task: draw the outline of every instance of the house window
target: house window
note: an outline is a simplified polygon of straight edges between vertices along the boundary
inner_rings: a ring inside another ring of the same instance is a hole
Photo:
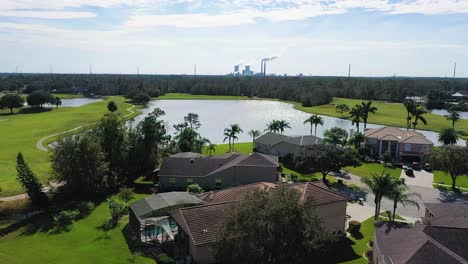
[[[189,184],[193,183],[193,179],[191,178],[187,178],[187,180],[186,180],[188,184]]]
[[[169,183],[171,184],[175,184],[176,182],[176,178],[169,178]]]
[[[406,144],[405,143],[404,148],[406,152],[410,152],[411,150],[411,144]]]
[[[215,181],[215,185],[218,187],[222,185],[222,180],[220,179],[216,179]]]

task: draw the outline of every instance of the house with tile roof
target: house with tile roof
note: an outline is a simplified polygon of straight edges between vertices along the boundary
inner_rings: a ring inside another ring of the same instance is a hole
[[[214,190],[254,183],[259,182],[277,182],[279,179],[278,168],[279,166],[277,157],[258,153],[247,154],[229,153],[209,157],[195,153],[178,153],[164,159],[158,174],[160,191],[186,190],[187,186],[194,183],[199,184],[204,190]]]
[[[307,149],[312,148],[314,145],[322,143],[322,139],[311,135],[297,136],[288,136],[272,132],[268,132],[255,139],[255,151],[266,154],[280,157],[284,157],[290,154],[296,156],[302,153],[307,151]]]
[[[419,161],[424,153],[431,148],[434,144],[422,134],[415,131],[402,129],[394,127],[383,127],[379,128],[369,129],[364,132],[365,140],[365,145],[369,147],[373,154],[380,156],[388,151],[395,159],[399,159],[413,161]]]
[[[425,215],[422,219],[422,223],[414,225],[406,225],[398,227],[389,227],[385,225],[378,225],[375,229],[373,251],[373,257],[374,263],[385,264],[406,264],[433,263],[464,264],[468,263],[468,251],[466,247],[468,244],[468,204],[458,203],[433,203],[429,204],[425,204],[426,210]]]
[[[256,190],[275,191],[281,186],[285,186],[296,190],[300,193],[303,201],[311,199],[313,203],[315,212],[319,218],[323,221],[323,227],[330,231],[345,232],[346,214],[346,205],[348,198],[340,194],[330,190],[326,185],[321,182],[292,183],[274,183],[262,182],[222,190],[209,192],[197,196],[205,203],[203,205],[187,207],[172,211],[171,215],[179,225],[183,233],[189,237],[188,245],[189,253],[196,263],[215,263],[212,251],[212,247],[216,240],[219,228],[224,222],[231,209],[235,206],[237,202]]]

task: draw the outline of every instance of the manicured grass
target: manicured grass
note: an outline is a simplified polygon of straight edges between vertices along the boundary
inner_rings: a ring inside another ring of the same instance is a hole
[[[441,184],[450,185],[451,187],[452,181],[451,176],[447,173],[443,171],[436,171],[438,170],[434,171],[434,178],[433,183],[436,184]],[[468,176],[466,175],[460,175],[462,176],[458,176],[456,180],[456,186],[464,188],[468,188]]]
[[[375,114],[370,114],[368,122],[378,124],[401,127],[406,127],[406,117],[407,113],[402,103],[393,103],[376,101],[372,104],[379,109]],[[351,108],[357,104],[360,104],[362,100],[358,99],[334,98],[330,104],[312,107],[304,107],[299,103],[295,103],[295,108],[305,112],[330,116],[339,117],[341,115],[335,111],[335,106],[339,104],[346,104]],[[428,113],[424,115],[428,122],[428,125],[421,124],[416,127],[419,129],[436,131],[440,131],[444,128],[451,126],[451,123],[446,117]],[[468,120],[460,120],[456,125],[456,130],[460,131],[468,131]],[[348,117],[347,112],[343,116]],[[466,137],[465,133],[461,134]]]
[[[196,95],[180,93],[168,93],[166,94],[158,97],[155,99],[166,100],[249,100],[251,99],[255,100],[259,100],[261,98],[256,98],[244,96],[235,96],[213,95]]]
[[[253,146],[252,142],[245,142],[237,143],[237,141],[234,145],[235,151],[239,153],[248,154],[253,152]],[[227,144],[217,144],[216,147],[215,152],[210,153],[213,155],[218,155],[222,154],[227,153],[229,149],[229,145]],[[205,155],[209,155],[208,151],[205,146],[203,153]]]
[[[8,110],[0,110],[0,129],[0,197],[8,196],[18,194],[24,192],[20,186],[16,179],[16,156],[18,152],[22,152],[26,161],[37,175],[42,182],[46,183],[50,175],[50,153],[45,152],[36,148],[36,142],[40,139],[49,135],[65,131],[80,126],[98,121],[107,111],[107,103],[111,100],[116,101],[120,112],[124,114],[130,113],[126,109],[132,106],[125,102],[124,98],[119,96],[115,96],[107,98],[103,101],[89,104],[79,107],[74,108],[70,107],[60,107],[46,112],[26,114],[16,114],[10,115]],[[139,115],[138,111],[135,111],[134,115]],[[52,138],[46,143],[56,140]],[[76,133],[80,131],[75,131],[71,133]]]
[[[395,179],[399,179],[401,174],[401,169],[397,168],[385,168],[383,164],[375,163],[362,163],[360,166],[356,167],[348,166],[350,167],[346,167],[343,169],[353,174],[361,177],[365,177],[367,178],[372,176],[373,172],[375,172],[379,174],[385,169],[387,173],[388,173]]]
[[[336,263],[353,264],[364,264],[368,262],[363,258],[363,253],[369,249],[368,245],[367,245],[369,241],[373,240],[374,232],[374,221],[373,217],[371,217],[361,223],[360,233],[357,237],[350,236],[348,237],[349,243],[351,248],[344,250],[337,256]]]
[[[54,96],[56,96],[62,99],[69,99],[78,98],[82,98],[85,96],[78,94],[54,94]]]
[[[107,202],[102,202],[89,216],[73,223],[70,230],[57,233],[50,229],[51,220],[50,216],[35,217],[27,225],[0,238],[0,262],[12,264],[19,263],[62,263],[66,264],[97,263],[130,263],[131,253],[128,247],[124,234],[127,230],[128,217],[123,217],[120,221],[118,226],[107,233],[99,228],[102,224],[110,218],[110,215]],[[149,263],[156,263],[152,259],[136,254],[136,263],[142,264]],[[139,199],[144,195],[138,195]]]

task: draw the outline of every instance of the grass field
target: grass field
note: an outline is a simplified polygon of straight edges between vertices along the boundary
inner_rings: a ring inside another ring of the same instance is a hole
[[[372,104],[379,109],[375,114],[370,114],[368,122],[378,124],[391,126],[406,127],[406,110],[402,103],[393,103],[376,101]],[[335,111],[335,106],[339,104],[346,104],[351,108],[357,104],[360,104],[362,100],[356,99],[338,98],[334,98],[330,104],[311,107],[304,107],[299,103],[295,103],[295,108],[305,112],[336,117],[340,117],[340,114]],[[418,129],[425,130],[439,131],[447,127],[451,127],[451,121],[447,120],[446,117],[428,113],[424,115],[428,121],[428,125],[421,124],[417,126]],[[456,128],[466,139],[468,136],[468,120],[461,120],[456,123]]]
[[[236,143],[234,144],[235,152],[246,154],[252,153],[253,147],[253,146],[252,142],[242,142],[240,143]],[[215,152],[210,153],[213,155],[218,155],[222,154],[227,153],[229,148],[228,144],[217,144],[216,147]],[[204,155],[209,155],[209,153],[206,148],[202,151]]]
[[[113,100],[117,103],[120,111],[125,114],[129,112],[125,110],[132,105],[124,102],[124,98],[116,96],[107,98],[103,101],[89,104],[81,107],[64,107],[41,113],[21,114],[16,114],[10,115],[8,110],[4,110],[0,111],[0,186],[0,197],[24,193],[16,179],[16,155],[21,151],[30,166],[38,176],[42,182],[46,183],[50,173],[50,167],[49,156],[50,154],[36,148],[36,142],[40,139],[46,136],[64,131],[80,126],[98,121],[107,111],[107,105],[108,101]],[[47,143],[54,140],[52,137]]]
[[[452,181],[451,177],[445,172],[443,171],[436,171],[438,170],[434,171],[434,178],[433,183],[436,184],[441,184],[450,185],[451,187]],[[456,186],[464,188],[468,188],[468,176],[466,175],[460,175],[462,176],[458,176],[456,180]]]
[[[79,98],[83,98],[83,95],[75,94],[54,94],[54,96],[56,96],[62,99],[68,99]]]
[[[386,172],[390,174],[392,178],[397,179],[399,179],[401,174],[401,169],[397,168],[389,169],[391,168],[385,168],[384,165],[377,163],[362,163],[361,166],[356,167],[348,166],[350,167],[346,167],[343,169],[355,175],[362,177],[367,177],[365,178],[371,177],[374,172],[378,174],[379,174],[385,169]]]
[[[58,233],[50,229],[51,221],[51,216],[36,217],[28,224],[0,238],[0,262],[12,264],[19,263],[64,263],[68,264],[95,263],[130,263],[131,253],[123,233],[127,231],[128,217],[123,217],[118,226],[110,231],[106,235],[104,231],[99,228],[110,216],[107,202],[102,202],[90,215],[83,219],[73,223],[70,230]],[[136,254],[135,263],[142,264],[151,263],[155,263],[154,260]],[[144,195],[137,195],[137,198],[142,198]]]

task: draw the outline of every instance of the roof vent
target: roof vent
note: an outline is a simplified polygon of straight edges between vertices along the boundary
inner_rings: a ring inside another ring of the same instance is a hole
[[[194,163],[194,159],[191,159],[190,162],[192,165]]]
[[[208,229],[205,229],[201,230],[201,233],[203,234],[208,233]]]

